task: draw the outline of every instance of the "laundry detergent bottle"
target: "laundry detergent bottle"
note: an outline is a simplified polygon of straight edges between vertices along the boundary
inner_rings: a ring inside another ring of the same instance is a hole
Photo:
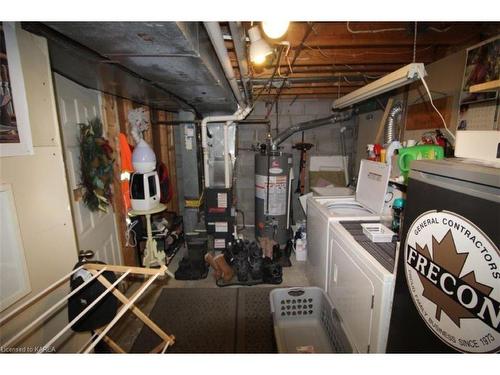
[[[398,150],[398,165],[401,172],[404,177],[405,183],[407,180],[411,161],[415,160],[428,159],[444,159],[444,151],[443,147],[436,145],[418,145],[416,146],[402,148]]]

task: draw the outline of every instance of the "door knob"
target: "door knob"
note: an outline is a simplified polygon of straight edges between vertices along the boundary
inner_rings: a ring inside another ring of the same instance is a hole
[[[90,259],[94,257],[95,254],[94,251],[90,250],[81,250],[80,252],[79,250],[78,257],[80,262],[86,262]]]

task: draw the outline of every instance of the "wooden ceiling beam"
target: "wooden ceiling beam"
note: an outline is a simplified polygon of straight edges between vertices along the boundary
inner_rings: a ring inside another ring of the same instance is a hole
[[[308,88],[328,88],[332,89],[333,88],[337,89],[339,85],[337,82],[314,82],[310,83],[294,83],[289,85],[285,85],[285,89]],[[345,87],[350,88],[358,88],[363,86],[367,83],[361,81],[348,83],[345,81],[340,81],[340,87],[343,88]],[[263,87],[263,84],[255,84],[254,82],[253,87],[257,89]],[[279,84],[277,88],[282,85]]]
[[[390,44],[395,45],[413,45],[413,32],[414,22],[349,22],[350,28],[355,31],[362,31],[399,28],[405,28],[405,31],[391,31],[376,33],[351,33],[347,28],[347,22],[319,22],[314,24],[314,30],[308,39],[307,45],[326,46],[342,46],[369,45],[373,46]],[[489,25],[478,22],[442,22],[436,23],[418,22],[417,27],[417,44],[429,44],[452,45],[467,43],[473,34],[479,34],[483,30],[490,29]],[[294,22],[290,26],[286,39],[294,46],[299,45],[300,39],[308,25],[304,22]],[[429,28],[429,26],[442,30],[448,30],[443,32],[438,32]]]
[[[413,57],[413,48],[399,48],[366,48],[360,51],[354,51],[348,48],[343,48],[326,50],[308,49],[303,50],[301,54],[296,61],[297,66],[303,65],[308,63],[327,62],[338,64],[347,64],[361,61],[366,64],[382,62],[392,63],[411,62]],[[432,46],[424,48],[417,48],[417,61],[433,61],[434,55],[434,50]]]
[[[323,62],[318,64],[295,66],[292,74],[325,73],[329,74],[338,73],[369,72],[391,72],[401,67],[402,63],[396,64],[389,63],[385,64],[372,64],[368,65],[356,63],[346,64],[349,66],[343,65],[337,65]],[[262,72],[267,72],[271,73],[275,66],[267,66],[262,69]],[[286,64],[281,64],[281,68],[285,68]],[[234,63],[233,66],[236,70],[237,67]]]
[[[317,94],[319,93],[324,94],[328,94],[337,95],[339,92],[338,88],[333,86],[328,87],[306,87],[294,88],[296,87],[288,88],[283,88],[280,95],[294,95],[313,94]],[[348,93],[356,89],[356,87],[352,88],[344,87],[340,87],[340,94],[342,95]],[[271,90],[268,95],[266,90],[260,95],[264,96],[276,96],[276,90]],[[257,89],[253,92],[258,91]]]
[[[413,35],[414,22],[353,22],[348,25],[354,32],[348,30],[346,22],[314,22],[314,26],[289,75],[290,78],[310,78],[314,82],[295,81],[283,88],[281,95],[285,97],[328,97],[335,98],[339,95],[337,83],[332,78],[340,76],[350,80],[350,84],[342,78],[340,82],[340,94],[343,95],[363,85],[365,76],[375,79],[399,68],[413,61]],[[419,22],[417,38],[417,62],[429,64],[454,52],[473,45],[482,40],[500,33],[500,22]],[[303,37],[311,24],[307,22],[292,22],[286,38],[291,44],[288,60],[293,61]],[[274,71],[274,65],[270,64],[264,67],[253,67],[254,88],[258,92]],[[239,71],[232,41],[225,41],[237,78]],[[274,86],[269,93],[261,93],[265,97],[275,97],[283,80],[276,74]],[[281,75],[288,75],[288,61],[283,57],[280,63]],[[377,32],[355,32],[399,28],[405,30]],[[248,29],[250,24],[244,22],[244,27]],[[320,79],[330,78],[326,83]]]
[[[367,64],[378,64],[382,63],[395,64],[408,63],[412,62],[413,54],[413,50],[409,48],[405,50],[395,48],[367,49],[355,52],[349,49],[340,49],[323,51],[304,49],[295,61],[294,67],[307,66],[330,65],[334,64],[337,65],[360,63]],[[431,46],[424,49],[417,49],[417,61],[427,63],[429,63],[435,60],[435,49]],[[234,67],[236,64],[236,58],[233,53],[229,53],[231,59]],[[284,58],[281,62],[281,66],[286,67],[287,63]],[[293,55],[289,57],[292,61]]]
[[[302,72],[290,74],[288,77],[291,78],[309,78],[307,77],[322,78],[320,77],[335,79],[339,77],[339,76],[348,78],[351,77],[363,77],[364,74],[367,73],[368,76],[373,77],[381,77],[387,74],[389,72],[343,72],[331,73],[320,71],[311,71],[309,72]],[[269,74],[260,74],[253,77],[256,79],[268,79],[272,76]],[[239,79],[239,76],[235,77]]]

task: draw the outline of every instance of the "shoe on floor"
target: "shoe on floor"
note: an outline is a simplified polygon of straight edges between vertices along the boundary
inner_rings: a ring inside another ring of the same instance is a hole
[[[265,257],[263,260],[262,276],[264,283],[275,284],[282,284],[282,268],[279,264],[275,262],[269,257]]]

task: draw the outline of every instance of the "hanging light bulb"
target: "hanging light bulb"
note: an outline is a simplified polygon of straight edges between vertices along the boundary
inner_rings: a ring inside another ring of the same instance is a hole
[[[263,21],[262,24],[262,28],[264,32],[269,38],[274,39],[278,39],[282,37],[287,31],[289,26],[289,21],[277,20],[273,20],[275,21]]]
[[[251,62],[257,65],[263,64],[267,56],[273,53],[273,49],[269,45],[261,36],[258,26],[254,26],[248,30],[248,33],[250,41],[250,46],[249,53]]]

